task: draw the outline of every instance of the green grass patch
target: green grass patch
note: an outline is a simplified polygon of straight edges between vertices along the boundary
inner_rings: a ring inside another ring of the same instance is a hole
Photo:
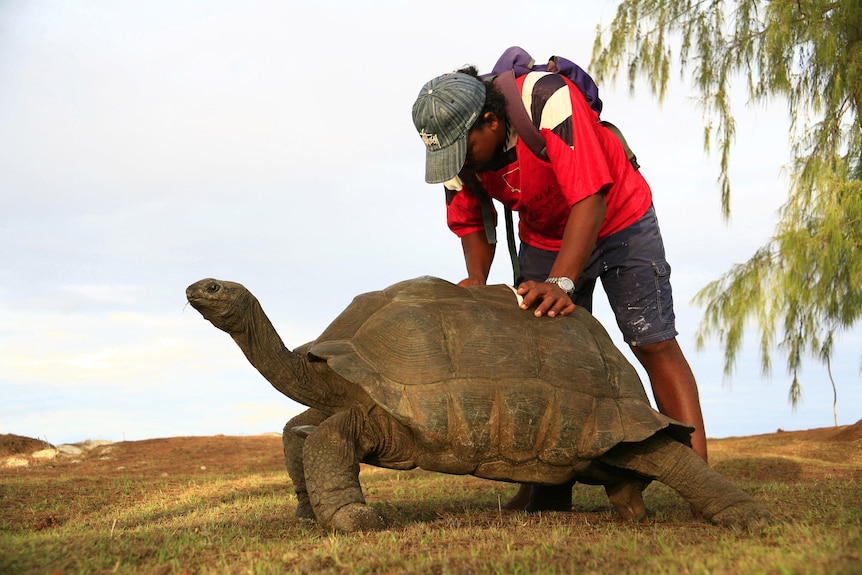
[[[157,452],[150,452],[147,466],[116,465],[111,459],[0,471],[0,573],[29,574],[128,573],[143,574],[222,573],[230,574],[311,573],[533,574],[538,573],[658,573],[677,574],[786,573],[841,574],[862,573],[862,441],[841,445],[840,467],[828,466],[829,453],[816,445],[787,454],[725,440],[711,445],[714,466],[770,509],[775,522],[759,534],[737,533],[692,518],[688,504],[668,487],[653,482],[644,494],[651,515],[638,525],[622,520],[611,510],[601,487],[578,485],[574,491],[574,512],[530,515],[500,510],[517,486],[474,478],[417,471],[394,471],[363,467],[361,478],[368,502],[384,515],[391,526],[384,531],[346,535],[328,533],[314,523],[293,517],[296,501],[282,463],[277,438],[259,438],[263,443],[252,465],[231,465],[222,457],[220,466],[175,466],[163,473]],[[189,447],[183,458],[204,457]],[[111,458],[122,459],[121,444]],[[770,461],[770,465],[758,467],[756,461]],[[229,456],[242,459],[241,450]]]

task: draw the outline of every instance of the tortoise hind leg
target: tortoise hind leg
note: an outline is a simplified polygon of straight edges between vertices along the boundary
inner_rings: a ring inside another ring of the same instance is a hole
[[[660,433],[644,441],[634,444],[622,444],[601,456],[603,462],[635,472],[645,477],[660,481],[674,489],[710,522],[735,529],[759,530],[769,522],[769,514],[763,506],[711,468],[690,448]]]
[[[359,481],[359,462],[361,456],[358,452],[359,436],[362,425],[360,415],[354,410],[337,413],[324,421],[304,440],[303,457],[306,485],[310,502],[319,523],[325,527],[337,531],[350,532],[385,528],[385,522],[377,512],[366,505]]]
[[[282,436],[286,468],[294,488],[298,503],[295,516],[299,518],[315,520],[315,516],[307,493],[302,451],[305,440],[305,436],[295,433],[294,428],[304,426],[316,426],[323,422],[327,416],[323,413],[314,409],[308,409],[288,421],[284,428]]]

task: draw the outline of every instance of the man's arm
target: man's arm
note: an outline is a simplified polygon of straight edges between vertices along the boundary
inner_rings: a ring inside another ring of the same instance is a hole
[[[567,277],[576,282],[580,275],[595,245],[599,230],[604,220],[606,209],[604,194],[600,192],[587,197],[575,204],[571,209],[564,232],[561,248],[551,270],[551,277]],[[540,302],[534,313],[537,317],[546,314],[550,317],[558,315],[568,315],[574,311],[575,306],[568,295],[557,284],[528,281],[519,286],[518,293],[524,297],[521,308],[526,309],[536,302]]]
[[[574,281],[578,279],[587,261],[595,246],[600,228],[605,218],[606,206],[605,198],[603,193],[596,193],[575,204],[571,209],[564,232],[561,248],[551,270],[551,277],[568,277]]]
[[[481,231],[468,234],[461,238],[463,252],[467,269],[468,277],[457,284],[462,287],[467,287],[486,284],[494,256],[496,246],[488,243],[484,232]]]

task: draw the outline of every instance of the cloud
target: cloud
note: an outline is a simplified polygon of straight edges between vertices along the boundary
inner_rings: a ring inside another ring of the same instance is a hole
[[[72,284],[59,287],[62,292],[67,292],[70,296],[93,302],[115,304],[132,304],[138,300],[141,290],[140,286],[117,286],[95,285]]]

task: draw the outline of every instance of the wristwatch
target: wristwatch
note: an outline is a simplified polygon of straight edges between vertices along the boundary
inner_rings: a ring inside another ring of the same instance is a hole
[[[570,278],[566,277],[550,277],[545,280],[545,283],[552,283],[558,285],[567,295],[571,296],[574,291],[574,282]]]

